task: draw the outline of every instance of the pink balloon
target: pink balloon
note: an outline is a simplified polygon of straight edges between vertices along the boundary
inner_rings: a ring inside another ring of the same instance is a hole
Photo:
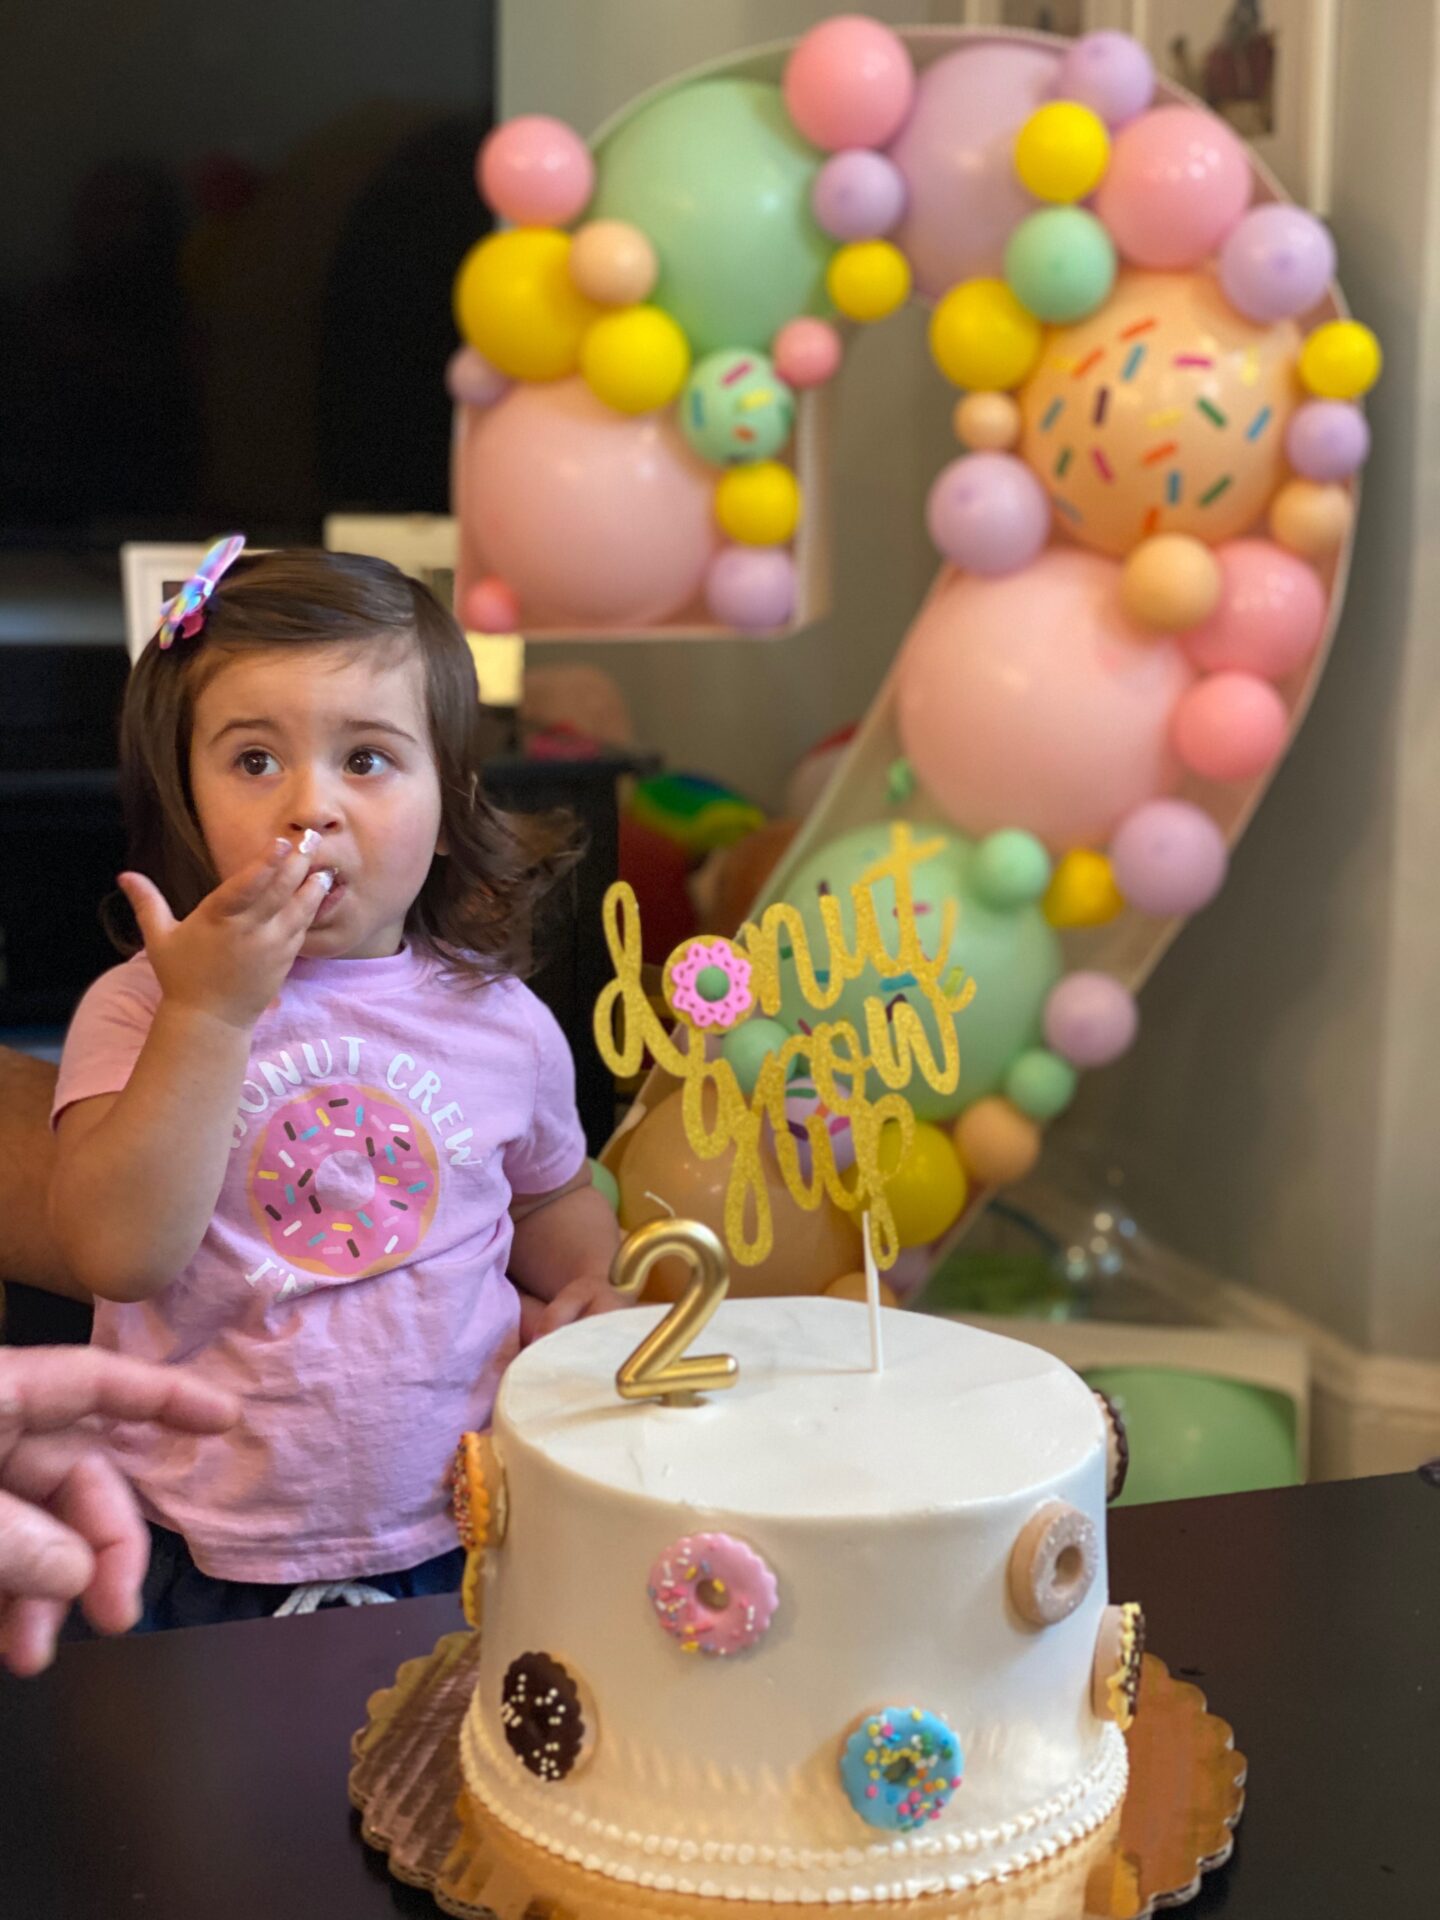
[[[1235,669],[1279,681],[1310,660],[1322,637],[1327,613],[1326,589],[1314,568],[1301,558],[1269,540],[1243,538],[1223,543],[1214,550],[1222,572],[1221,596],[1215,612],[1206,622],[1184,634],[1182,643],[1191,662],[1204,673]]]
[[[463,611],[467,626],[479,632],[498,634],[514,633],[519,626],[520,612],[517,597],[508,583],[496,576],[488,576],[473,584],[466,592]]]
[[[1243,144],[1218,117],[1197,107],[1170,105],[1153,109],[1128,124],[1115,136],[1109,167],[1095,197],[1095,207],[1123,257],[1134,264],[1161,270],[1193,267],[1215,251],[1244,214],[1253,190],[1250,164]]]
[[[1064,976],[1051,991],[1044,1010],[1044,1033],[1048,1047],[1075,1067],[1092,1068],[1109,1064],[1129,1050],[1138,1032],[1139,1016],[1135,998],[1117,979],[1103,973],[1082,971]]]
[[[841,364],[843,348],[839,332],[831,325],[821,319],[801,317],[787,323],[778,331],[772,344],[772,359],[777,374],[792,387],[802,389],[820,385],[832,378]]]
[[[1002,273],[1005,244],[1020,221],[1034,211],[1035,202],[1022,188],[1014,169],[1014,139],[1025,120],[1052,96],[1060,65],[1060,55],[1037,45],[995,42],[961,49],[936,61],[919,76],[912,113],[890,153],[908,184],[907,211],[892,238],[910,259],[917,291],[934,300],[961,279]]]
[[[816,146],[826,151],[883,146],[897,134],[909,111],[915,88],[915,76],[908,52],[896,33],[878,22],[859,15],[841,15],[820,23],[802,38],[787,63],[782,81],[786,108],[799,131]]]
[[[966,574],[951,578],[922,610],[905,643],[897,670],[897,712],[901,743],[915,773],[941,811],[967,834],[977,836],[1003,828],[1026,828],[1056,851],[1104,844],[1120,819],[1142,802],[1173,789],[1180,772],[1169,738],[1172,713],[1193,675],[1177,643],[1137,627],[1121,610],[1118,565],[1109,558],[1075,548],[1054,547],[1024,571],[994,578]]]
[[[1283,753],[1288,731],[1287,706],[1269,683],[1249,673],[1227,670],[1202,679],[1184,695],[1175,708],[1173,735],[1175,749],[1186,766],[1202,778],[1224,783],[1249,780],[1268,770]]]
[[[517,386],[489,412],[475,416],[456,458],[456,496],[468,572],[501,575],[518,594],[523,626],[547,624],[641,629],[671,617],[695,600],[720,539],[712,514],[714,474],[687,449],[670,413],[625,416],[604,405],[579,378]]]
[[[547,116],[527,114],[500,124],[482,143],[477,158],[477,184],[482,196],[500,217],[517,225],[566,225],[583,213],[594,189],[594,161],[583,139],[565,123]]]

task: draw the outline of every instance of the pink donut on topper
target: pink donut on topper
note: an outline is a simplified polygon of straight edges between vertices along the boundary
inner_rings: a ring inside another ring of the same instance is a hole
[[[249,1189],[253,1214],[267,1241],[287,1265],[335,1279],[359,1278],[402,1263],[413,1255],[428,1231],[438,1196],[438,1156],[425,1128],[386,1091],[347,1082],[310,1088],[270,1115],[251,1162]]]
[[[684,1536],[659,1556],[649,1572],[648,1593],[663,1630],[679,1640],[683,1651],[725,1657],[755,1645],[768,1630],[778,1603],[778,1585],[774,1573],[760,1555],[743,1542],[721,1532]]]

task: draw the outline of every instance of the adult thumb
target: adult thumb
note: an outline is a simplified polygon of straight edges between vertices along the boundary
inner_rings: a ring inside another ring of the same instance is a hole
[[[125,872],[117,875],[117,883],[133,911],[147,949],[155,938],[162,937],[174,928],[176,923],[161,892],[146,876],[135,872]]]

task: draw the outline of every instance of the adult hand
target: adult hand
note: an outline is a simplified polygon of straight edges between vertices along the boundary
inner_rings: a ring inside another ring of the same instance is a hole
[[[239,1419],[239,1402],[178,1368],[135,1361],[97,1348],[0,1348],[0,1662],[24,1678],[49,1666],[67,1609],[77,1598],[98,1632],[124,1633],[138,1617],[141,1586],[148,1561],[148,1534],[130,1488],[102,1451],[95,1419],[155,1423],[175,1432],[221,1433]]]

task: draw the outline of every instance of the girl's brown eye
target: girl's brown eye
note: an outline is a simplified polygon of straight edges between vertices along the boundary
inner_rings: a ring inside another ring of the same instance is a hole
[[[242,753],[239,763],[243,771],[252,776],[262,775],[271,756],[265,750],[253,749]]]
[[[360,775],[366,775],[380,771],[388,764],[386,757],[375,749],[359,749],[351,754],[348,764],[350,772]]]

